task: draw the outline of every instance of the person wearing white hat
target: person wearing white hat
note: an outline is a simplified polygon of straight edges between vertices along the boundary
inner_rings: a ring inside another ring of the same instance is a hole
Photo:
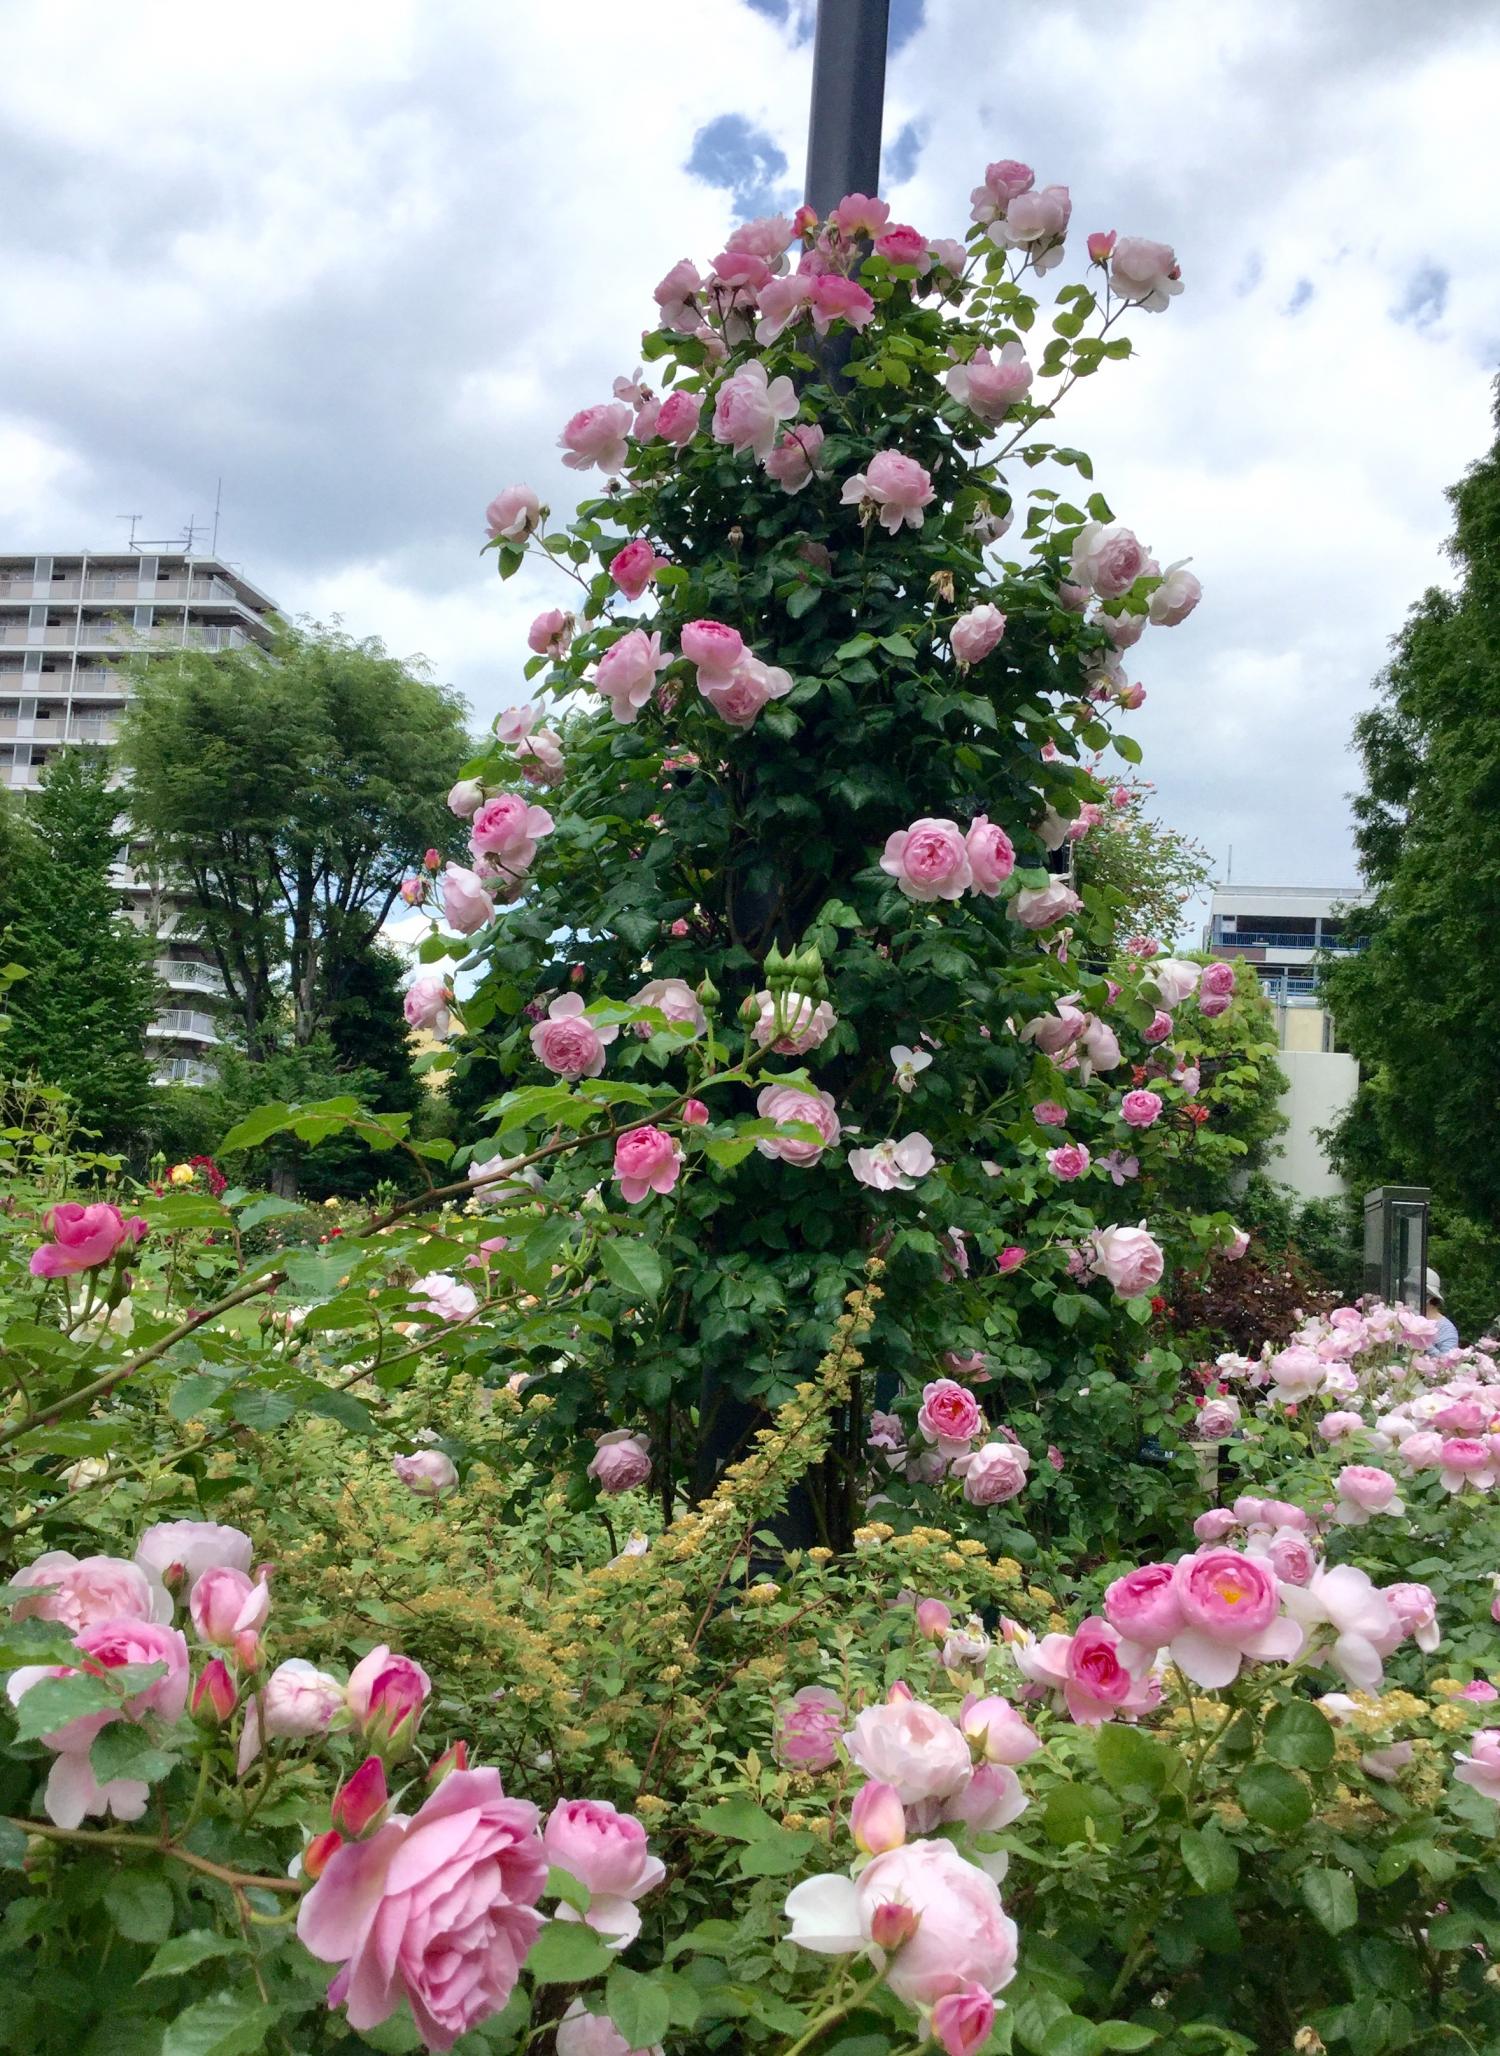
[[[1429,1353],[1444,1354],[1461,1346],[1456,1325],[1446,1314],[1440,1277],[1435,1270],[1428,1268],[1425,1273],[1426,1315],[1437,1321],[1437,1333],[1429,1348]]]

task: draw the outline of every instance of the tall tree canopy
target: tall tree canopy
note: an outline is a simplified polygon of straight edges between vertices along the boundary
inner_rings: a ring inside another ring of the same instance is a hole
[[[1412,610],[1378,682],[1379,702],[1355,724],[1366,787],[1355,799],[1356,839],[1372,902],[1351,915],[1348,932],[1368,946],[1328,968],[1328,990],[1343,1036],[1381,1086],[1360,1111],[1378,1120],[1393,1173],[1417,1178],[1491,1228],[1500,1225],[1500,1157],[1487,1145],[1500,1103],[1500,987],[1494,973],[1494,933],[1500,906],[1500,446],[1498,442],[1449,493],[1457,523],[1448,547],[1460,575],[1456,590],[1430,589]]]
[[[24,817],[9,818],[0,836],[0,856],[20,863],[0,887],[6,921],[3,954],[27,973],[8,990],[9,1026],[1,1049],[8,1072],[31,1072],[70,1093],[80,1122],[113,1148],[128,1144],[148,1103],[150,1070],[143,1040],[158,997],[150,941],[131,927],[109,873],[123,846],[119,791],[112,789],[110,760],[102,749],[72,748],[55,754]]]
[[[279,626],[273,646],[141,661],[122,736],[135,824],[193,890],[203,939],[223,977],[247,1054],[260,1059],[285,1044],[303,1048],[328,1026],[354,966],[391,909],[402,879],[429,846],[447,846],[455,831],[444,798],[468,749],[460,700],[370,639],[356,642],[335,628]]]

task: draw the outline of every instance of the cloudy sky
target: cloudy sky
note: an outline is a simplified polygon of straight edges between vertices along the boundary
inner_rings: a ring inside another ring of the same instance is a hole
[[[163,537],[210,516],[223,477],[222,549],[281,603],[424,656],[486,716],[516,698],[526,621],[559,598],[538,570],[501,589],[479,548],[482,507],[501,484],[526,479],[559,509],[574,498],[554,444],[560,423],[634,365],[654,281],[682,254],[709,259],[736,217],[799,197],[811,63],[811,0],[660,0],[647,11],[604,0],[261,0],[255,10],[5,0],[0,28],[0,553],[117,545],[127,511]],[[1066,438],[1094,451],[1100,486],[1163,561],[1191,555],[1207,596],[1188,625],[1146,638],[1132,667],[1151,694],[1137,721],[1165,818],[1202,839],[1239,882],[1349,883],[1349,728],[1408,604],[1444,570],[1445,488],[1486,445],[1500,341],[1500,243],[1493,111],[1500,94],[1500,14],[1478,0],[894,0],[883,187],[898,216],[933,234],[961,234],[984,162],[1014,155],[1073,190],[1075,235],[1111,227],[1172,242],[1188,285],[1166,314],[1135,321],[1139,359],[1103,374],[1070,403]]]

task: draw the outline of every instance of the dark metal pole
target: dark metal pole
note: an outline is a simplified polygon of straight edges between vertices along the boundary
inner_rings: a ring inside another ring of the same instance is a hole
[[[846,195],[856,191],[872,196],[878,192],[889,7],[889,0],[818,0],[805,199],[823,217]]]

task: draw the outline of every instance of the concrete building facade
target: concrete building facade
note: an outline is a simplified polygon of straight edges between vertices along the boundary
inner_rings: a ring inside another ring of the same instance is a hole
[[[152,657],[187,648],[217,650],[270,642],[275,603],[222,558],[168,545],[143,544],[99,553],[0,555],[0,783],[22,793],[35,788],[46,762],[57,750],[82,743],[112,744],[129,692],[128,659],[143,652]],[[144,850],[132,848],[115,877],[132,920],[158,940],[157,969],[167,998],[149,1032],[157,1082],[205,1083],[213,1076],[212,1051],[218,1039],[212,1004],[223,992],[217,972],[196,940],[184,903]]]

